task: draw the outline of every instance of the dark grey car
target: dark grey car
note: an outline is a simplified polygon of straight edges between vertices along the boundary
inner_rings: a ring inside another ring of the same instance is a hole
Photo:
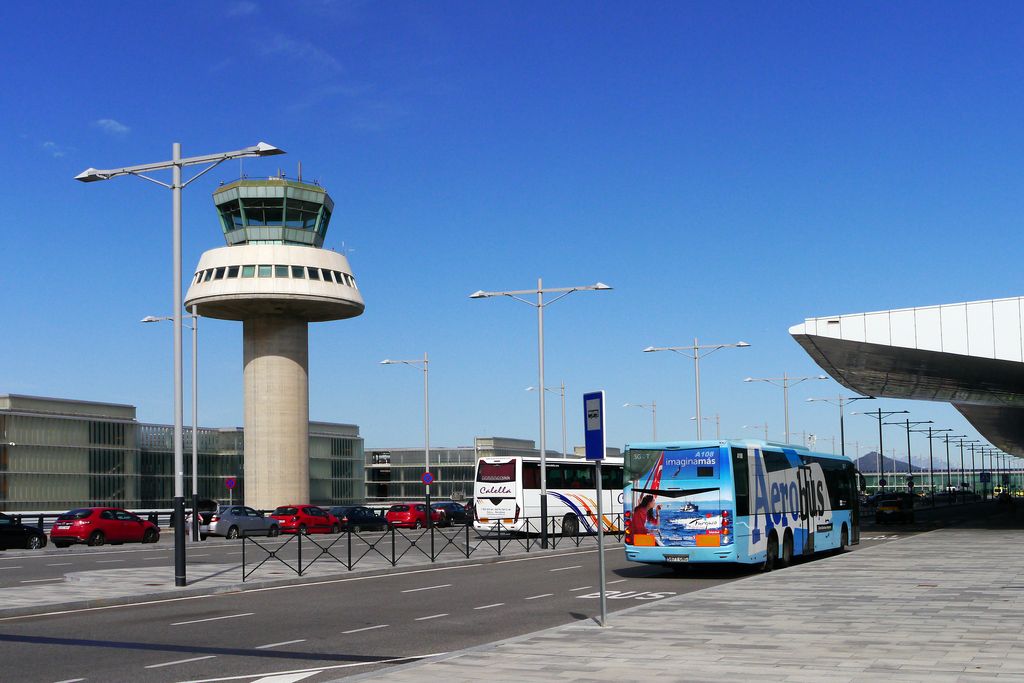
[[[205,539],[207,535],[220,536],[232,539],[247,535],[256,535],[277,536],[281,532],[277,521],[250,507],[238,505],[222,505],[212,516],[209,523],[200,526],[201,537]]]

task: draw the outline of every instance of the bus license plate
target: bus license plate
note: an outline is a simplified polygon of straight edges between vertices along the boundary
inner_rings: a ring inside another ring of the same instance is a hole
[[[665,557],[665,560],[670,563],[685,563],[689,561],[689,555],[671,555]]]

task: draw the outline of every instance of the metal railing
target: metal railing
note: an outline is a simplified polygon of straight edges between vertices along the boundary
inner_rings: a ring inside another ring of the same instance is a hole
[[[392,526],[385,530],[374,532],[344,530],[338,535],[319,540],[308,534],[296,533],[282,540],[278,537],[257,539],[250,536],[242,536],[242,582],[269,563],[276,568],[283,568],[299,576],[305,575],[314,564],[333,564],[350,572],[368,558],[383,560],[384,565],[396,567],[406,558],[433,563],[450,558],[470,558],[475,554],[489,551],[498,556],[512,552],[540,550],[541,532],[540,518],[526,518],[513,525],[498,522],[492,531],[478,531],[472,525],[403,529]],[[549,519],[548,547],[552,549],[567,545],[578,547],[588,543],[596,544],[597,532],[580,530],[578,523],[563,530],[562,520]],[[621,543],[625,530],[622,513],[605,515],[605,535]]]

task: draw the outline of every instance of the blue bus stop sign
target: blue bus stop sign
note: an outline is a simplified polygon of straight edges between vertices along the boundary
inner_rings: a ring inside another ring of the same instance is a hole
[[[599,461],[604,459],[606,451],[605,432],[604,391],[584,393],[585,443],[585,456],[587,461]]]

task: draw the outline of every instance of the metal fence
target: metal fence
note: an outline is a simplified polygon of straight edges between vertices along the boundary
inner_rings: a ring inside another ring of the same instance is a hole
[[[525,524],[515,530],[499,522],[495,531],[479,532],[470,525],[413,529],[401,529],[393,527],[377,532],[347,530],[320,540],[308,534],[296,533],[287,537],[262,538],[242,537],[242,582],[264,566],[283,567],[301,577],[315,564],[332,564],[351,571],[368,558],[383,560],[388,565],[394,567],[407,558],[413,558],[418,562],[472,557],[475,553],[488,552],[498,555],[522,551],[529,552],[542,549],[541,518],[525,518]],[[548,549],[597,543],[597,532],[580,531],[577,527],[562,531],[560,519],[548,519]],[[622,540],[624,533],[622,513],[605,515],[605,535],[618,541]]]

